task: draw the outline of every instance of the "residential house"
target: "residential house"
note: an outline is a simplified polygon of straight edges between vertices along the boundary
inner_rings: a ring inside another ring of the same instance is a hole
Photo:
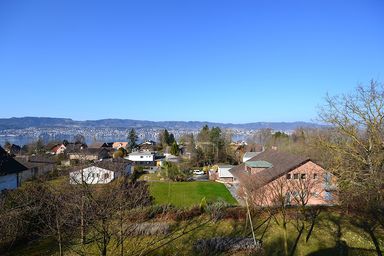
[[[180,160],[179,156],[177,156],[170,154],[164,154],[165,156],[165,161],[174,163],[178,163]]]
[[[67,147],[63,144],[58,144],[52,147],[50,152],[53,154],[57,155],[59,154],[63,154],[65,152],[66,148]]]
[[[20,146],[15,144],[11,144],[10,146],[5,149],[7,153],[9,153],[11,155],[19,155],[21,152],[21,148]]]
[[[127,148],[128,144],[128,142],[114,142],[112,146],[113,149],[117,150],[121,148],[125,148],[123,149]]]
[[[101,148],[86,148],[77,152],[69,152],[68,155],[70,160],[90,161],[94,161],[104,159],[111,158],[111,151],[103,147]]]
[[[43,155],[41,156],[22,156],[16,157],[16,160],[20,162],[22,164],[27,167],[27,169],[20,173],[20,181],[23,182],[30,179],[34,179],[45,174],[54,170],[56,166],[56,160],[53,156],[49,155]]]
[[[150,152],[132,152],[124,159],[127,159],[131,161],[136,165],[147,166],[154,166],[156,165],[155,160],[155,154]]]
[[[79,152],[84,149],[88,148],[87,144],[83,143],[76,142],[74,143],[69,143],[69,142],[64,144],[66,147],[66,152],[69,153]]]
[[[113,143],[112,142],[108,143],[102,142],[95,142],[91,144],[87,147],[90,148],[98,148],[96,149],[105,148],[112,148]]]
[[[147,140],[145,141],[138,146],[140,151],[151,152],[157,151],[156,150],[156,142],[155,142],[151,140]]]
[[[0,191],[4,190],[5,189],[15,189],[20,186],[21,182],[20,178],[20,174],[24,171],[28,169],[27,168],[19,162],[13,158],[0,146]]]
[[[122,176],[132,174],[133,168],[131,162],[126,160],[120,159],[111,159],[107,160],[101,161],[90,166],[76,170],[70,172],[69,177],[70,175],[70,184],[81,184],[84,182],[88,184],[106,184],[111,182],[115,179]]]
[[[217,181],[226,182],[224,183],[229,183],[233,182],[234,178],[232,173],[229,171],[235,166],[229,165],[218,165],[217,176]]]
[[[276,196],[277,190],[285,197],[287,204],[295,204],[299,196],[301,197],[306,196],[306,205],[314,205],[331,204],[335,202],[335,182],[331,174],[322,167],[306,157],[285,153],[275,150],[269,150],[261,153],[242,164],[233,168],[229,172],[234,176],[233,183],[244,191],[250,186],[257,191],[260,205],[273,205],[277,200]]]

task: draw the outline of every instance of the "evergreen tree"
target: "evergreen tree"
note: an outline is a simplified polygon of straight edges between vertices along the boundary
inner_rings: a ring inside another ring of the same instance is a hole
[[[179,154],[179,147],[177,143],[175,142],[177,141],[174,141],[171,147],[170,152],[173,156],[174,155],[178,156]]]
[[[131,151],[135,148],[137,147],[137,141],[138,137],[134,128],[132,128],[129,133],[127,138],[128,140],[128,147],[130,150]]]

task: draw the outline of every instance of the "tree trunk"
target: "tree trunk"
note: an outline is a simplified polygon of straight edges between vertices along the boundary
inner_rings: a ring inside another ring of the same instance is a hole
[[[382,256],[382,251],[380,250],[380,246],[378,241],[372,229],[370,228],[368,228],[367,231],[369,234],[375,246],[376,251],[378,256]]]
[[[283,220],[284,237],[284,255],[288,256],[286,255],[288,255],[288,239],[287,228],[287,224],[285,220]]]
[[[119,237],[120,235],[119,239],[120,245],[120,256],[123,256],[124,254],[124,246],[123,242],[124,244],[123,233],[123,219],[121,203],[120,204],[120,232]]]
[[[290,256],[293,256],[298,244],[300,238],[303,232],[305,226],[304,225],[303,223],[301,227],[302,228],[300,228],[298,236],[297,236],[293,246],[290,253]]]
[[[81,199],[81,207],[80,211],[81,225],[81,243],[84,244],[85,244],[85,228],[84,211],[84,204],[85,204],[84,200],[84,196],[82,196]]]
[[[316,223],[316,220],[319,215],[321,211],[322,210],[316,210],[316,211],[314,214],[312,211],[311,216],[312,214],[311,219],[311,224],[310,228],[306,237],[306,241],[307,243],[311,235],[313,230]]]
[[[58,218],[56,214],[56,226],[57,234],[57,238],[59,249],[59,256],[62,256],[63,255],[62,248],[62,238],[61,231]]]

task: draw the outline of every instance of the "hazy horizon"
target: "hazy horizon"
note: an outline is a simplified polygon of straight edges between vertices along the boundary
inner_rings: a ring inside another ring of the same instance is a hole
[[[316,124],[321,123],[315,120],[305,121],[301,120],[291,121],[283,121],[285,120],[277,121],[266,121],[262,120],[258,121],[258,120],[254,121],[241,123],[242,122],[224,122],[205,120],[152,120],[144,119],[122,118],[117,118],[111,117],[111,118],[89,119],[85,119],[81,120],[68,117],[64,117],[44,116],[11,116],[9,117],[0,117],[0,119],[25,118],[51,118],[66,119],[70,119],[73,121],[78,121],[82,122],[87,121],[113,120],[130,120],[146,122],[193,122],[206,123],[204,122],[211,123],[232,124],[239,124],[260,123],[312,123]]]

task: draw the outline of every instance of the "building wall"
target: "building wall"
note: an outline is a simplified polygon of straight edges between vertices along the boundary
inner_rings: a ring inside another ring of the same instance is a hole
[[[154,160],[154,155],[152,154],[139,154],[141,155],[135,154],[129,154],[128,156],[128,160],[136,162],[153,162]]]
[[[72,160],[76,160],[91,161],[98,160],[98,156],[94,155],[77,154],[69,154],[69,159]]]
[[[232,178],[233,180],[233,175],[228,171],[233,167],[220,167],[219,166],[218,171],[219,178]]]
[[[19,178],[22,183],[27,180],[33,179],[43,175],[54,170],[55,168],[55,164],[50,164],[48,163],[43,165],[41,164],[35,167],[30,168],[20,173],[19,174]]]
[[[66,148],[64,145],[61,145],[57,151],[56,150],[56,154],[61,154],[65,152]]]
[[[18,186],[18,175],[16,174],[10,174],[8,175],[0,176],[0,191],[6,189],[16,189]]]
[[[223,177],[219,178],[219,180],[220,181],[224,182],[229,183],[233,182],[233,177]]]
[[[284,175],[259,189],[254,195],[254,201],[260,205],[272,205],[276,203],[277,195],[284,195],[286,199],[286,203],[292,205],[300,205],[302,202],[298,202],[300,198],[299,193],[305,193],[306,196],[302,197],[307,201],[305,205],[324,205],[335,204],[337,199],[333,192],[327,191],[325,189],[325,182],[324,182],[327,172],[320,166],[310,161],[288,173],[291,179],[287,179],[287,175]],[[332,200],[329,200],[330,193],[332,193]]]
[[[82,182],[82,177],[85,183],[90,184],[105,184],[111,182],[116,176],[114,172],[112,171],[101,168],[94,166],[92,166],[87,168],[77,171],[70,172],[70,183],[73,184],[81,184]]]

